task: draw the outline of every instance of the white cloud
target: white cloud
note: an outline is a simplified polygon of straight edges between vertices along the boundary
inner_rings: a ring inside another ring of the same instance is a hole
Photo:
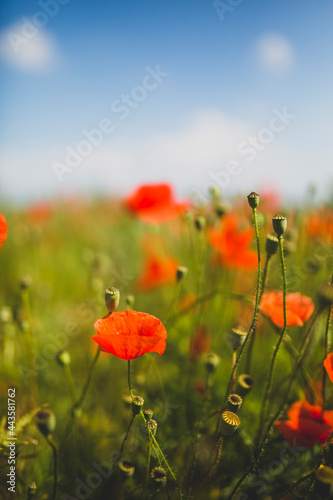
[[[2,194],[6,197],[27,198],[38,197],[59,193],[91,192],[92,189],[112,194],[123,195],[139,184],[145,182],[170,182],[181,195],[192,191],[197,195],[206,196],[208,187],[214,184],[225,184],[224,191],[227,197],[236,192],[260,191],[262,187],[270,187],[275,189],[285,197],[294,200],[301,197],[311,182],[319,186],[320,194],[325,194],[327,180],[323,182],[319,167],[313,168],[313,158],[302,158],[301,152],[296,152],[286,146],[290,129],[294,132],[298,125],[296,121],[274,134],[271,141],[259,150],[253,160],[249,161],[249,155],[240,154],[239,145],[251,137],[261,137],[267,139],[267,128],[275,112],[261,128],[247,124],[240,119],[228,116],[218,111],[204,111],[198,113],[178,130],[147,137],[138,141],[124,135],[122,140],[113,137],[105,138],[101,145],[93,148],[90,155],[82,159],[81,163],[70,172],[63,175],[63,182],[59,182],[52,167],[54,161],[64,162],[66,155],[66,144],[56,151],[38,154],[25,152],[23,157],[13,151],[2,154],[1,163],[4,167],[0,176]],[[238,167],[235,172],[228,170],[231,161],[237,162]],[[76,148],[77,144],[69,144],[70,148]]]
[[[260,66],[269,71],[275,73],[284,73],[291,69],[295,60],[295,55],[294,50],[289,40],[283,35],[275,33],[268,33],[257,39],[254,45],[254,54],[257,62]]]
[[[41,71],[52,69],[59,60],[59,53],[55,42],[52,36],[44,29],[39,28],[26,18],[22,18],[20,22],[8,28],[4,31],[0,33],[0,58],[8,64],[15,67],[20,70],[27,71]]]

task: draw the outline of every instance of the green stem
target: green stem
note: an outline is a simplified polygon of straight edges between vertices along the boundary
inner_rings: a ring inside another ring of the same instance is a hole
[[[92,377],[95,367],[99,357],[100,352],[100,348],[98,347],[96,354],[89,368],[88,375],[84,386],[80,397],[77,401],[73,408],[74,411],[79,409],[81,408],[87,393]]]
[[[259,230],[258,225],[256,208],[253,208],[253,216],[257,246],[258,268],[256,290],[255,306],[252,321],[246,337],[244,342],[240,348],[239,353],[234,366],[231,373],[225,397],[225,402],[230,394],[230,389],[238,366],[242,355],[248,342],[252,335],[255,329],[259,312],[259,306],[261,290],[261,268],[260,249]]]
[[[71,370],[69,365],[64,365],[63,367],[68,384],[70,388],[72,399],[74,403],[77,401],[77,392],[74,383]]]
[[[266,389],[265,394],[263,400],[261,412],[260,417],[260,422],[259,429],[263,429],[264,421],[265,420],[266,408],[271,389],[276,358],[285,333],[287,328],[287,313],[286,308],[287,286],[286,271],[284,255],[283,250],[283,240],[282,236],[278,236],[279,244],[280,257],[283,279],[283,314],[284,322],[283,327],[281,331],[280,336],[274,351],[270,367]]]
[[[53,466],[54,464],[53,471],[54,479],[53,483],[53,487],[52,500],[56,500],[57,484],[57,450],[56,446],[52,440],[51,436],[49,435],[46,439],[53,452]]]
[[[147,464],[146,481],[147,485],[149,481],[150,464],[151,454],[151,445],[149,441],[148,444],[148,449]]]
[[[332,311],[332,307],[329,307],[327,319],[326,324],[324,342],[324,358],[325,360],[328,355],[329,347],[329,332],[331,319]],[[327,374],[325,367],[323,367],[323,382],[322,391],[323,405],[323,409],[325,409],[326,402],[325,391],[326,384]]]
[[[120,459],[123,453],[124,447],[129,433],[132,425],[135,418],[135,416],[133,415],[126,432],[124,439],[123,439],[120,451]]]
[[[248,350],[246,363],[245,372],[249,374],[251,370],[251,365],[253,349],[255,340],[256,326],[257,325],[255,325]],[[265,289],[267,277],[269,266],[271,255],[266,255],[265,265],[264,266],[262,278],[262,282],[259,299],[259,307],[260,305],[261,299]]]
[[[128,384],[130,395],[132,399],[132,401],[134,397],[133,392],[131,381],[130,368],[130,360],[128,360]]]
[[[300,354],[296,363],[290,375],[289,379],[289,383],[280,405],[278,409],[274,415],[271,419],[267,428],[264,436],[254,456],[252,464],[250,466],[237,483],[232,492],[230,496],[230,500],[232,500],[239,488],[251,473],[256,469],[263,454],[264,447],[270,433],[275,422],[283,410],[287,402],[293,385],[295,381],[296,374],[302,363],[302,360],[308,344],[310,338],[310,334],[314,324],[316,320],[322,312],[322,309],[318,309],[315,315],[312,320],[310,325],[304,337],[302,346]]]

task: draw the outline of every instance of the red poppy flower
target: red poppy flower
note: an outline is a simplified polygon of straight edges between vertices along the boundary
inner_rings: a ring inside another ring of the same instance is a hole
[[[326,442],[333,430],[333,411],[329,411],[323,410],[321,406],[313,406],[306,401],[296,401],[291,407],[288,412],[289,421],[276,421],[275,424],[278,429],[284,436],[289,444],[307,447],[313,447],[317,441],[322,444]]]
[[[307,321],[314,311],[314,305],[311,298],[298,293],[293,293],[287,294],[286,302],[287,316],[287,326],[291,326],[295,325],[302,326],[306,320]],[[261,312],[270,318],[273,323],[279,327],[282,327],[284,323],[283,310],[283,292],[268,292],[263,294],[260,306]]]
[[[5,218],[0,212],[0,247],[6,239],[7,235],[8,229]]]
[[[144,185],[135,190],[130,196],[125,199],[125,204],[130,211],[138,216],[143,221],[149,223],[161,223],[172,219],[180,215],[188,208],[189,204],[187,203],[178,203],[175,201],[171,186],[167,184],[158,184],[154,185]]]
[[[252,228],[239,229],[239,222],[236,214],[226,214],[222,219],[221,227],[218,229],[211,229],[208,233],[208,239],[213,248],[217,251],[216,263],[218,263],[228,267],[244,269],[252,269],[256,268],[258,263],[257,258],[257,252],[249,249],[254,237]]]
[[[202,355],[206,353],[210,350],[211,346],[211,336],[204,327],[200,327],[195,334],[191,340],[190,347],[190,359],[195,360]]]
[[[99,334],[91,337],[99,345],[101,350],[112,354],[119,358],[126,360],[131,360],[150,352],[157,352],[161,355],[165,351],[167,333],[163,325],[160,320],[150,314],[129,310],[122,311],[110,314],[101,319],[99,319],[94,323],[94,327]]]
[[[29,207],[26,212],[27,215],[30,222],[37,224],[42,224],[46,222],[50,219],[51,215],[51,209],[49,205],[45,202],[37,202]]]
[[[324,366],[329,377],[332,383],[333,383],[333,353],[330,353],[326,358],[324,361]]]
[[[311,238],[319,237],[329,242],[333,242],[333,209],[327,207],[323,208],[320,208],[314,213],[308,216],[306,223],[306,230],[308,234]]]
[[[147,258],[143,266],[143,271],[138,281],[138,287],[142,290],[148,290],[156,287],[165,285],[176,282],[176,273],[178,265],[177,261],[170,257],[162,257],[155,255],[152,252]]]

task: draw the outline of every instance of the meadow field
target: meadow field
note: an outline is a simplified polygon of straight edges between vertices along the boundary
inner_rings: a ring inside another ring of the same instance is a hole
[[[301,207],[283,206],[272,192],[227,199],[213,188],[202,205],[176,199],[169,185],[143,185],[122,200],[111,198],[74,198],[35,203],[23,208],[1,206],[0,235],[0,334],[1,412],[0,435],[0,497],[5,500],[17,499],[62,500],[191,499],[276,500],[333,498],[333,352],[331,321],[333,297],[333,204],[316,205],[310,200]]]

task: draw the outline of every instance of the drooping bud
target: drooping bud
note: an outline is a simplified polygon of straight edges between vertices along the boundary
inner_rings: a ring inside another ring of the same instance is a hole
[[[206,370],[210,373],[214,373],[216,371],[217,367],[220,362],[220,360],[219,356],[214,353],[208,353],[205,358],[205,366]]]
[[[62,366],[69,366],[71,362],[70,354],[65,350],[61,350],[57,352],[56,357],[57,362]]]
[[[47,408],[43,408],[37,412],[35,418],[35,422],[40,432],[47,438],[54,430],[56,426],[56,418],[53,412]]]
[[[195,226],[198,231],[203,231],[205,228],[206,224],[206,220],[204,216],[197,216],[195,219]]]
[[[151,474],[151,478],[156,487],[166,486],[165,485],[167,481],[167,471],[162,467],[156,467],[152,469]]]
[[[228,398],[227,403],[226,410],[236,413],[238,412],[242,404],[242,398],[237,394],[230,394]]]
[[[245,330],[233,328],[231,331],[230,338],[231,343],[234,351],[237,351],[241,346],[244,342],[246,338],[248,333]]]
[[[247,197],[249,205],[252,209],[255,209],[259,204],[259,196],[257,193],[253,192],[251,192]]]
[[[113,287],[111,287],[105,290],[105,303],[108,310],[111,314],[118,307],[120,296],[119,290]]]
[[[176,273],[176,278],[178,284],[185,276],[186,276],[188,272],[188,268],[180,265],[181,266],[178,266]]]
[[[140,409],[141,410],[144,403],[144,399],[142,397],[138,396],[134,396],[132,400],[132,410],[133,416],[135,416],[140,413]]]
[[[240,418],[234,413],[227,410],[223,412],[219,428],[219,430],[223,437],[226,437],[231,435],[236,431],[240,424]]]
[[[237,381],[238,383],[236,389],[236,393],[242,397],[243,398],[250,392],[254,384],[254,382],[251,376],[247,374],[240,374]]]
[[[269,233],[266,238],[266,242],[265,249],[268,256],[271,256],[277,253],[279,245],[277,236],[275,234],[271,233]]]
[[[286,231],[287,225],[287,217],[284,216],[280,214],[276,214],[272,219],[273,228],[278,237],[281,237],[284,233]]]

